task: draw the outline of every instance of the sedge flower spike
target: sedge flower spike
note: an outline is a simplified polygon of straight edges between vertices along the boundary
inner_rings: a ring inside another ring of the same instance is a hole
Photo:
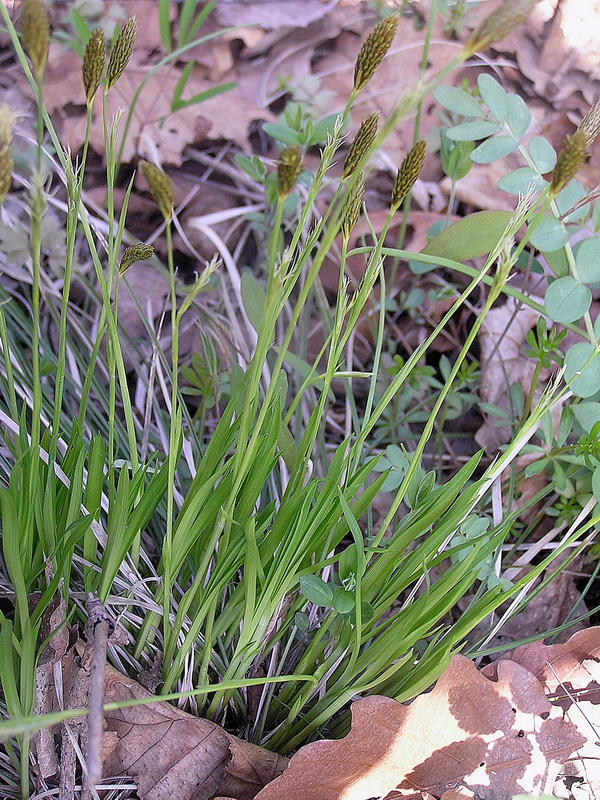
[[[361,172],[350,192],[345,207],[341,227],[342,236],[344,241],[348,242],[352,231],[358,220],[362,208],[365,191],[365,184],[363,172]]]
[[[586,143],[588,147],[594,142],[600,132],[600,100],[592,107],[584,117],[577,129],[584,131],[586,138]]]
[[[171,219],[174,206],[174,195],[172,182],[166,173],[159,167],[146,161],[141,161],[140,166],[148,184],[153,197],[166,222]]]
[[[280,197],[284,197],[288,195],[295,184],[303,168],[300,152],[297,147],[290,145],[280,152],[279,162],[277,171],[278,189],[278,193]]]
[[[376,137],[379,117],[379,112],[374,112],[361,124],[354,140],[345,159],[342,180],[345,180],[353,174],[373,143]]]
[[[119,275],[122,275],[133,263],[141,261],[147,260],[152,256],[154,249],[152,245],[139,242],[132,245],[126,248],[121,259],[118,270]]]
[[[426,151],[426,144],[425,140],[418,140],[406,156],[403,161],[397,174],[392,191],[391,204],[391,209],[395,212],[412,189],[423,167]]]
[[[42,0],[23,0],[21,8],[21,21],[20,26],[23,44],[25,50],[30,59],[35,77],[38,83],[41,79],[46,65],[50,38],[50,25],[48,12]]]
[[[600,132],[600,102],[597,102],[584,117],[576,130],[571,136],[567,136],[562,149],[559,153],[550,186],[550,195],[555,196],[574,178],[580,167],[584,164],[588,157],[587,148],[592,145]]]
[[[483,50],[493,43],[502,39],[523,23],[528,17],[539,0],[503,0],[503,2],[486,17],[482,21],[466,42],[464,50],[468,55]]]
[[[106,65],[105,61],[106,55],[104,31],[100,28],[96,28],[91,35],[86,46],[82,67],[82,79],[86,96],[86,101],[89,106],[92,103],[99,86]]]
[[[127,65],[132,54],[135,43],[137,26],[135,16],[128,19],[123,26],[118,35],[110,54],[107,72],[105,91],[108,92],[121,76]]]
[[[354,91],[360,91],[371,79],[391,46],[397,30],[399,19],[398,14],[393,14],[380,22],[366,39],[357,57],[354,74]]]
[[[17,115],[12,112],[7,104],[2,104],[0,107],[0,205],[2,204],[10,188],[12,180],[13,159],[11,152],[11,145],[15,120]]]

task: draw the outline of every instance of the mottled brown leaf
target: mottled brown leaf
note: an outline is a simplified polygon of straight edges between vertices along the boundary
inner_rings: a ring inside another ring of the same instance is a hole
[[[103,764],[105,775],[129,774],[138,784],[138,795],[141,800],[208,800],[219,794],[241,800],[249,800],[267,783],[282,772],[287,760],[256,746],[243,742],[229,735],[215,723],[194,717],[163,701],[158,701],[137,683],[107,666],[105,685],[105,702],[115,702],[148,696],[150,703],[107,712],[105,716],[108,730],[117,734],[118,742]]]
[[[352,730],[343,740],[316,742],[305,747],[294,756],[284,774],[258,794],[258,800],[315,800],[326,797],[330,800],[366,800],[373,797],[416,798],[429,791],[437,795],[462,784],[473,790],[476,796],[487,796],[502,800],[522,791],[540,791],[557,771],[558,767],[583,740],[572,724],[564,719],[562,711],[549,703],[537,679],[519,664],[506,662],[499,665],[497,683],[486,679],[467,658],[455,656],[450,667],[438,681],[432,693],[420,696],[408,707],[388,698],[374,696],[361,699],[352,705]]]

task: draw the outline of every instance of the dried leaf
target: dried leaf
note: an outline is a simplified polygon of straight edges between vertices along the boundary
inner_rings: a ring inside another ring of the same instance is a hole
[[[257,746],[243,742],[231,736],[214,723],[194,717],[165,702],[159,702],[137,683],[107,666],[105,685],[105,701],[110,702],[147,697],[152,703],[106,712],[107,729],[117,734],[118,742],[104,763],[104,773],[113,775],[127,773],[138,783],[138,796],[143,800],[159,800],[175,797],[179,800],[208,800],[219,793],[237,800],[251,800],[259,789],[280,773],[286,764],[286,760]]]
[[[597,797],[600,791],[600,761],[598,751],[598,731],[600,727],[600,626],[576,632],[566,643],[548,645],[538,642],[522,646],[485,668],[484,672],[492,678],[502,663],[511,661],[524,667],[539,680],[548,698],[563,709],[567,717],[580,733],[583,741],[577,752],[577,760],[570,765],[570,774],[577,776],[587,782],[588,796]]]
[[[523,304],[518,304],[514,299],[509,297],[502,307],[491,309],[485,317],[480,330],[481,364],[483,371],[480,393],[482,401],[495,405],[510,414],[510,404],[508,392],[511,383],[520,383],[526,397],[531,388],[531,382],[535,365],[534,360],[525,356],[526,335],[535,326],[540,316],[538,312]],[[479,445],[494,449],[510,439],[510,425],[497,427],[490,421],[485,423],[476,434],[476,439]],[[546,369],[540,377],[543,385],[550,375]],[[538,298],[531,298],[539,302],[543,302]]]
[[[467,658],[455,656],[451,665],[438,681],[432,692],[419,697],[408,707],[384,697],[365,697],[352,705],[352,730],[344,740],[315,742],[297,752],[284,774],[258,794],[257,800],[314,800],[326,797],[330,800],[364,800],[375,797],[417,798],[429,791],[438,795],[463,783],[481,797],[509,798],[519,791],[540,791],[556,773],[559,766],[584,740],[572,724],[564,719],[561,710],[550,705],[539,682],[527,669],[509,662],[498,664],[498,682],[488,681]]]
[[[218,4],[217,11],[217,17],[220,23],[225,26],[254,25],[258,24],[268,30],[286,27],[305,27],[312,22],[322,19],[326,13],[337,5],[338,0],[288,0],[284,3],[254,2],[228,0],[227,2]]]

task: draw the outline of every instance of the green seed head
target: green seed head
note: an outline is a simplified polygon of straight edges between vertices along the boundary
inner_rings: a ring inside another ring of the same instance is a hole
[[[136,35],[136,17],[131,17],[126,21],[118,35],[110,54],[107,72],[106,86],[105,91],[109,91],[122,74],[130,59],[134,47]]]
[[[363,204],[365,190],[364,175],[361,173],[349,194],[344,210],[344,214],[341,227],[341,230],[344,241],[347,242],[358,220]]]
[[[23,0],[21,8],[21,30],[23,45],[30,59],[36,80],[40,81],[46,66],[50,36],[50,26],[48,12],[42,0]]]
[[[600,131],[600,102],[597,102],[584,117],[579,126],[578,129],[584,131],[586,138],[586,143],[588,147],[594,142]]]
[[[354,90],[359,91],[369,82],[392,44],[398,26],[399,18],[398,14],[393,14],[380,22],[369,35],[363,45],[357,58],[354,75]]]
[[[281,198],[287,196],[294,186],[303,168],[300,152],[297,147],[290,145],[281,152],[277,171],[278,185],[278,193]]]
[[[352,175],[373,143],[377,133],[379,113],[375,112],[368,117],[361,125],[349,150],[344,163],[344,168],[342,177],[343,181]]]
[[[104,31],[100,28],[96,28],[91,35],[88,41],[83,59],[82,72],[82,78],[86,97],[86,101],[89,106],[92,103],[104,72],[106,55]]]
[[[398,171],[392,192],[391,203],[391,209],[394,211],[399,207],[413,187],[423,167],[426,151],[426,144],[425,140],[419,140],[416,143],[405,157]]]
[[[483,50],[491,44],[503,38],[524,22],[539,0],[504,0],[501,4],[485,18],[470,36],[465,46],[465,51],[470,54]]]
[[[154,252],[154,248],[150,245],[140,242],[126,248],[123,255],[118,269],[119,275],[122,275],[133,263],[146,260],[150,258]]]
[[[587,159],[588,154],[586,149],[588,140],[586,132],[579,127],[573,135],[566,137],[565,143],[561,151],[559,152],[550,187],[550,193],[553,197],[560,192],[575,176],[579,169]]]
[[[142,160],[140,164],[142,171],[149,185],[150,191],[158,207],[166,221],[170,220],[174,206],[174,196],[172,183],[170,179],[162,169],[158,166]]]

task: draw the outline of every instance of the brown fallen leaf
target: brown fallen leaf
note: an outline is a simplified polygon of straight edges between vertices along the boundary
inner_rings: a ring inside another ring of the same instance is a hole
[[[537,642],[522,646],[503,656],[501,660],[485,667],[483,672],[492,678],[501,663],[511,661],[520,664],[536,676],[550,701],[564,710],[566,716],[580,733],[584,741],[565,767],[565,773],[584,781],[589,785],[580,787],[582,791],[587,788],[591,797],[600,797],[600,755],[598,746],[600,723],[600,627],[592,627],[575,633],[567,642],[551,645]]]
[[[137,99],[122,159],[126,163],[137,154],[165,164],[181,165],[183,151],[188,144],[221,139],[234,142],[244,150],[252,149],[248,137],[250,123],[257,119],[273,120],[274,116],[260,99],[260,86],[263,70],[261,65],[245,63],[221,75],[217,82],[209,77],[204,66],[195,66],[187,82],[183,100],[215,88],[219,83],[237,83],[226,95],[218,95],[171,113],[171,106],[177,84],[181,76],[181,68],[166,64],[149,77],[157,61],[146,49],[136,49],[122,76],[107,96],[107,117],[110,122],[117,113],[122,113],[118,129],[122,135],[127,114],[142,82],[148,78]],[[82,146],[86,129],[85,98],[81,75],[81,58],[71,50],[66,50],[53,43],[49,53],[49,62],[44,88],[44,103],[49,113],[60,112],[61,119],[57,121],[63,142],[75,152]],[[95,101],[90,143],[97,153],[104,153],[104,137],[101,113],[102,99],[99,92]],[[22,78],[22,92],[31,98],[31,92]]]
[[[472,789],[476,796],[507,800],[520,791],[540,791],[552,783],[560,765],[586,740],[563,715],[562,710],[549,703],[539,682],[529,670],[513,662],[499,662],[496,683],[485,678],[467,658],[457,655],[431,692],[421,696],[408,706],[380,696],[365,697],[352,705],[352,730],[343,740],[311,743],[294,755],[287,770],[257,795],[257,800],[362,800],[373,797],[402,798],[422,798],[427,791],[438,795],[460,785]]]
[[[483,321],[479,335],[481,351],[481,364],[483,372],[480,391],[481,399],[485,402],[496,406],[510,414],[509,388],[512,383],[521,384],[525,398],[529,395],[535,365],[533,359],[525,357],[526,335],[536,324],[541,314],[509,297],[502,306],[490,310]],[[485,422],[476,434],[476,441],[480,446],[489,448],[495,452],[499,446],[509,440],[511,432],[510,425],[496,426],[491,420]],[[542,370],[539,385],[544,386],[551,373],[551,370]],[[541,298],[531,297],[541,304]]]
[[[216,15],[219,23],[225,26],[250,25],[259,25],[269,30],[285,27],[305,27],[312,22],[319,20],[337,4],[338,0],[288,0],[284,3],[273,2],[240,0],[226,0],[219,4],[216,10]]]
[[[107,667],[105,685],[105,703],[147,697],[152,703],[119,709],[105,714],[108,731],[116,733],[117,741],[104,763],[104,775],[129,774],[137,783],[139,800],[158,800],[175,797],[179,800],[208,800],[218,794],[238,800],[251,800],[262,787],[282,772],[288,760],[258,746],[244,742],[228,734],[215,723],[195,717],[151,695],[136,682],[112,668]]]

